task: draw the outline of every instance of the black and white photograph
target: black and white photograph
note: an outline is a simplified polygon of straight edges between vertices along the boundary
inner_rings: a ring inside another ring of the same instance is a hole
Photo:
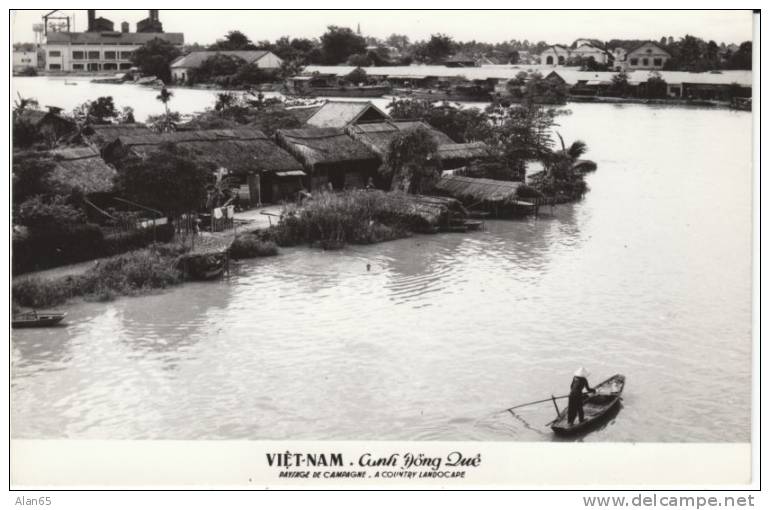
[[[712,472],[717,482],[751,484],[753,390],[755,298],[755,150],[758,14],[748,10],[633,11],[311,10],[11,10],[10,285],[10,406],[11,484],[99,484],[102,479],[60,470],[54,482],[36,472],[26,452],[49,445],[137,444],[267,444],[253,460],[266,471],[230,483],[298,484],[319,474],[318,485],[443,484],[482,482],[480,473],[504,468],[481,448],[540,448],[566,471],[580,471],[583,452],[607,444],[667,447],[745,446],[738,479]],[[332,445],[356,441],[353,453]],[[294,441],[315,445],[294,454]],[[499,474],[497,486],[516,486]],[[132,484],[116,475],[115,486]]]

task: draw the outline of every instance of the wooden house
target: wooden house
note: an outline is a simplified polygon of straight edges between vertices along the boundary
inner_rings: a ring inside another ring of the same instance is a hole
[[[359,141],[351,137],[342,128],[325,128],[309,127],[302,129],[278,130],[276,134],[278,143],[296,158],[301,161],[310,177],[308,184],[310,189],[319,189],[331,185],[334,190],[349,188],[363,188],[370,178],[375,178],[381,160],[374,151]]]

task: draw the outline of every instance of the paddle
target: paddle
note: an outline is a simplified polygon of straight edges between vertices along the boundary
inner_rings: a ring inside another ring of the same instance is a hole
[[[551,397],[544,399],[526,403],[517,405],[506,409],[500,412],[507,412],[519,408],[544,402],[551,401],[554,399],[559,399],[568,398],[570,395],[562,395],[564,396]]]

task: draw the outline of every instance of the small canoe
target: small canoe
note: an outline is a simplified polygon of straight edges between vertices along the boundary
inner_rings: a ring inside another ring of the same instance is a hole
[[[594,386],[596,393],[585,396],[583,407],[585,421],[579,422],[577,418],[571,426],[568,422],[568,408],[563,409],[551,424],[551,428],[557,435],[573,435],[585,432],[602,422],[605,417],[619,405],[625,382],[625,376],[618,374]]]
[[[34,311],[32,312],[28,312],[18,315],[12,319],[12,327],[15,328],[42,327],[48,327],[56,325],[64,318],[66,314],[54,312],[44,313],[39,313]]]

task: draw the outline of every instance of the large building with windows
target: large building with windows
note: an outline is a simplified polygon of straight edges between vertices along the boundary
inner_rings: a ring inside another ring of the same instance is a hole
[[[132,67],[131,58],[134,51],[152,39],[159,38],[181,48],[184,43],[183,33],[163,33],[157,10],[151,10],[148,18],[137,23],[138,32],[130,32],[128,22],[122,22],[120,32],[112,30],[113,24],[110,20],[95,17],[95,11],[88,10],[88,28],[86,32],[49,32],[46,37],[46,71],[79,72],[94,72],[127,70]]]

